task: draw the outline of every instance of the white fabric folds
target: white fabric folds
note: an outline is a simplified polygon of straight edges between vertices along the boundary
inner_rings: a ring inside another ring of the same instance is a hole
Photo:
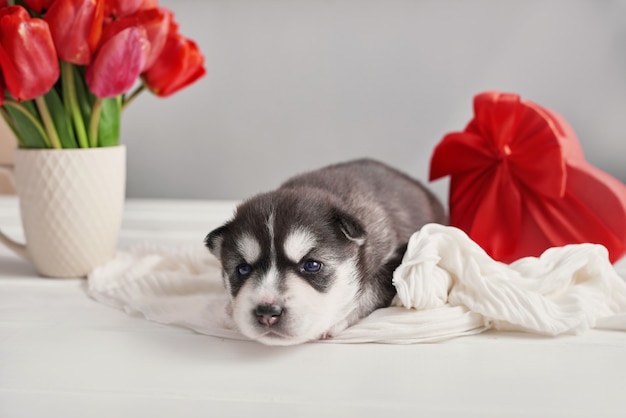
[[[491,328],[502,330],[518,330],[552,336],[567,333],[576,333],[595,327],[626,331],[626,283],[609,261],[607,250],[602,246],[590,244],[573,245],[550,249],[538,258],[525,258],[508,265],[494,261],[462,231],[452,227],[430,224],[412,236],[402,263],[394,274],[393,282],[398,292],[392,307],[380,309],[328,342],[347,343],[377,342],[382,343],[409,343],[432,342],[481,332]],[[183,248],[173,249],[142,246],[118,254],[114,260],[92,272],[88,280],[89,295],[96,300],[155,322],[189,328],[199,333],[225,338],[244,339],[237,331],[227,312],[228,296],[223,289],[219,263],[203,248]],[[625,259],[616,266],[621,272],[626,266]]]

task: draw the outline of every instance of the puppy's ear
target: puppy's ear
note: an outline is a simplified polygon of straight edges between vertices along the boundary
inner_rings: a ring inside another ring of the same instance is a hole
[[[208,234],[205,238],[204,242],[207,247],[211,253],[219,259],[221,256],[221,250],[224,237],[228,231],[230,223],[224,225],[215,229]]]
[[[334,216],[334,220],[340,229],[343,234],[350,240],[358,244],[359,246],[364,244],[366,238],[366,234],[365,230],[362,225],[357,219],[350,215],[340,210],[336,210]]]

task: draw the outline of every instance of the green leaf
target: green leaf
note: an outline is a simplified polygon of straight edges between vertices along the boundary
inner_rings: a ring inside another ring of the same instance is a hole
[[[89,95],[85,90],[86,89],[80,68],[68,62],[61,61],[61,73],[63,93],[63,98],[67,115],[72,121],[76,137],[79,147],[84,148],[89,147],[89,140],[85,121],[90,120],[91,108],[91,103]]]
[[[76,148],[78,147],[72,126],[72,123],[70,118],[66,112],[62,101],[55,89],[51,89],[45,96],[45,100],[53,120],[62,148]]]
[[[121,108],[121,102],[118,97],[102,99],[102,106],[98,128],[98,146],[103,147],[119,145]]]
[[[19,103],[11,101],[5,101],[4,107],[11,118],[13,123],[12,126],[21,146],[28,148],[49,148],[47,135],[39,119],[37,109],[31,101]]]
[[[89,121],[92,115],[92,107],[96,97],[89,91],[85,81],[84,70],[75,65],[72,65],[73,76],[76,96],[79,107],[84,120]]]

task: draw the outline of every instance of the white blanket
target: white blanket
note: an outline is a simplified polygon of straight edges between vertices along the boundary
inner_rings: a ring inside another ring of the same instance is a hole
[[[452,227],[430,224],[412,236],[402,263],[394,274],[393,282],[398,292],[392,307],[380,309],[328,342],[355,343],[359,342],[408,343],[431,342],[481,332],[491,328],[502,330],[519,330],[552,336],[565,333],[576,333],[595,327],[626,331],[626,284],[609,261],[605,247],[589,244],[573,245],[547,250],[540,258],[524,258],[508,266],[493,260],[461,231]],[[228,297],[222,286],[219,262],[203,248],[170,249],[142,246],[118,254],[114,260],[91,273],[88,280],[89,293],[94,299],[152,321],[186,327],[200,333],[225,338],[243,339],[226,312]],[[626,269],[626,259],[615,265],[622,274]]]

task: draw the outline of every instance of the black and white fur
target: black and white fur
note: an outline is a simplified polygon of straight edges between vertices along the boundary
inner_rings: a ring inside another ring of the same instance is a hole
[[[415,180],[381,163],[370,160],[359,160],[327,167],[291,178],[277,190],[255,196],[238,206],[233,219],[210,233],[205,241],[211,252],[221,260],[225,285],[232,298],[231,305],[233,319],[245,336],[269,345],[290,345],[316,339],[332,337],[378,308],[388,306],[395,295],[391,274],[400,263],[410,236],[428,222],[446,222],[443,207],[436,197]]]

